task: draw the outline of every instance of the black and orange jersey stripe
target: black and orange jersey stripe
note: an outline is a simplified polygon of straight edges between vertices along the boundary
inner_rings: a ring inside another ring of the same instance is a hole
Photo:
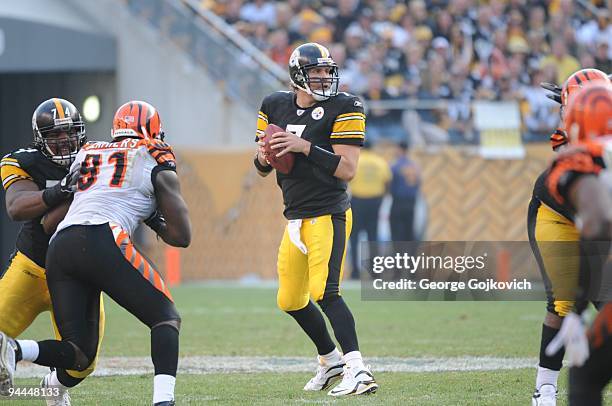
[[[158,290],[164,294],[169,300],[173,302],[172,296],[167,286],[159,274],[154,268],[135,247],[126,231],[122,230],[120,226],[111,223],[111,229],[115,238],[115,242],[124,256],[136,270]]]
[[[156,161],[159,165],[172,167],[176,167],[176,158],[171,146],[160,140],[155,139],[149,141],[147,147],[150,154]]]
[[[603,145],[594,143],[573,147],[566,151],[562,152],[555,158],[547,172],[545,183],[550,194],[557,203],[571,208],[571,204],[568,199],[569,188],[580,176],[589,175],[598,175],[605,166],[602,156],[603,152]]]

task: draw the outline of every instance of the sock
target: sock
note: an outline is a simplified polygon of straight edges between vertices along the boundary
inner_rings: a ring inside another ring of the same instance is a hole
[[[556,354],[552,356],[548,356],[545,352],[546,348],[549,344],[554,338],[559,331],[559,329],[553,328],[543,324],[541,338],[540,359],[539,366],[551,370],[558,371],[562,368],[562,363],[565,351],[564,347]]]
[[[59,368],[61,369],[55,369],[55,372],[58,380],[61,384],[63,386],[67,388],[70,388],[75,386],[82,382],[85,378],[76,378],[67,373],[67,369],[63,369]]]
[[[319,355],[321,359],[323,359],[325,363],[325,364],[330,365],[337,364],[343,361],[342,360],[342,355],[338,349],[334,348],[331,352],[327,354]]]
[[[49,374],[49,379],[48,377],[47,383],[49,386],[58,387],[65,390],[69,388],[67,387],[60,382],[58,378],[57,371],[55,370]]]
[[[336,347],[329,334],[323,317],[321,313],[311,301],[309,301],[308,305],[302,309],[294,311],[287,311],[288,314],[292,316],[317,347],[318,354],[328,354],[333,351]]]
[[[21,360],[33,362],[38,358],[39,354],[39,346],[37,342],[33,340],[16,340],[20,348],[21,352]]]
[[[151,355],[154,366],[155,375],[167,375],[175,377],[178,363],[179,347],[179,333],[177,329],[167,324],[164,324],[151,329]]]
[[[349,368],[361,369],[365,369],[365,365],[363,363],[362,356],[360,352],[358,351],[351,351],[353,352],[346,353],[343,358],[345,362]]]
[[[550,384],[557,388],[557,382],[560,371],[558,370],[553,370],[539,366],[538,367],[536,381],[536,389],[538,390],[545,384]]]
[[[162,375],[155,375],[154,380],[154,387],[153,404],[160,402],[169,401],[174,400],[174,393],[176,378],[173,376],[160,374]]]
[[[358,342],[354,318],[348,307],[341,296],[336,296],[329,299],[325,299],[319,302],[322,309],[328,318],[333,329],[336,338],[344,354],[359,350]]]

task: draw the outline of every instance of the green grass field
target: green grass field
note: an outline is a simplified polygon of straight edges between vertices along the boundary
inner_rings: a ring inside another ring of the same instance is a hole
[[[361,349],[367,363],[369,357],[411,358],[410,363],[419,366],[421,358],[433,358],[433,372],[376,372],[377,364],[371,363],[381,388],[377,394],[348,400],[335,400],[322,393],[304,393],[302,388],[312,372],[269,372],[247,371],[227,373],[179,374],[176,387],[177,404],[255,404],[268,405],[338,403],[417,405],[514,405],[529,404],[534,381],[544,303],[530,302],[361,302],[358,289],[349,289],[343,294],[356,317]],[[280,357],[312,357],[312,371],[316,366],[313,346],[292,319],[275,307],[275,289],[268,287],[186,285],[173,289],[173,295],[183,319],[181,335],[181,357],[203,356]],[[74,405],[150,405],[152,394],[152,375],[144,373],[125,376],[93,376],[71,391]],[[134,318],[107,298],[106,302],[107,322],[101,357],[145,357],[149,355],[149,331]],[[453,359],[459,357],[488,357],[533,360],[533,368],[503,369],[504,359],[499,368],[485,371],[443,371],[446,358]],[[29,330],[23,334],[23,338],[43,339],[52,336],[47,315],[42,315]],[[36,385],[39,379],[19,378],[16,385]],[[560,390],[561,404],[565,404],[566,378],[563,374]]]

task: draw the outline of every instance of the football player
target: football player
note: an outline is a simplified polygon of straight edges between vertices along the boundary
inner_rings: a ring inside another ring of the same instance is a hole
[[[550,194],[544,183],[547,173],[546,169],[536,180],[528,210],[528,237],[546,287],[547,299],[547,311],[542,327],[539,363],[537,373],[535,390],[532,399],[532,406],[556,404],[558,378],[564,355],[563,350],[553,356],[546,355],[545,349],[559,331],[563,318],[573,309],[574,301],[569,299],[577,282],[579,266],[579,253],[559,255],[558,249],[578,249],[577,245],[566,244],[562,246],[551,242],[576,242],[580,240],[579,232],[575,227],[573,214],[565,207],[559,204]],[[571,75],[553,99],[559,101],[561,105],[560,113],[562,125],[569,98],[586,83],[593,81],[609,82],[607,74],[595,69],[582,69]],[[560,127],[551,136],[551,144],[554,151],[561,151],[568,143],[568,138],[564,129]]]
[[[296,154],[294,166],[289,174],[276,173],[277,182],[282,191],[285,207],[284,214],[288,221],[278,253],[278,270],[279,283],[277,302],[280,309],[291,315],[315,344],[318,354],[319,365],[315,376],[305,385],[304,390],[319,391],[327,388],[342,376],[342,381],[327,393],[333,396],[372,393],[379,387],[369,368],[364,365],[359,348],[353,315],[340,294],[347,242],[351,231],[352,217],[346,184],[354,177],[361,147],[365,136],[365,118],[362,102],[354,95],[338,92],[339,81],[338,68],[327,48],[316,43],[307,43],[296,48],[290,56],[289,71],[292,91],[278,91],[266,97],[262,102],[257,121],[257,140],[263,136],[268,123],[274,123],[287,131],[275,133],[270,142],[278,158],[290,152]],[[263,144],[260,140],[260,147],[253,163],[262,177],[273,171],[265,156]],[[344,355],[337,349],[328,332],[325,321],[313,301],[318,304],[329,320]]]
[[[604,299],[608,300],[597,316],[587,336],[580,315],[586,306],[589,293],[592,297],[596,292],[591,291],[589,285],[603,266],[602,256],[596,255],[590,257],[584,254],[603,252],[606,259],[612,237],[612,200],[610,178],[607,173],[611,165],[609,158],[612,136],[612,86],[603,82],[585,86],[572,97],[567,108],[565,122],[568,135],[576,145],[556,158],[553,162],[545,178],[546,187],[557,203],[566,208],[578,219],[581,241],[585,242],[581,248],[580,287],[577,291],[575,308],[564,319],[560,330],[545,351],[552,356],[564,347],[570,366],[570,405],[602,405],[602,391],[612,377],[612,304],[609,300],[609,292],[604,292]]]
[[[32,126],[34,137],[34,145],[14,151],[3,157],[0,163],[0,169],[3,186],[6,192],[6,207],[9,217],[13,220],[23,222],[9,266],[0,277],[0,330],[14,337],[19,336],[41,312],[52,310],[45,274],[45,259],[50,236],[46,234],[41,224],[43,217],[47,211],[71,199],[72,193],[70,186],[59,181],[67,176],[69,168],[86,139],[85,126],[80,114],[73,104],[64,99],[52,98],[41,103],[33,113]],[[52,372],[45,377],[42,384],[56,386],[62,390],[62,405],[69,405],[69,397],[65,388],[74,386],[94,370],[95,360],[82,371],[68,371],[61,369]],[[104,309],[100,306],[100,338],[104,331]],[[52,311],[51,319],[57,335],[57,330]]]
[[[100,293],[104,292],[151,329],[151,353],[155,371],[153,403],[159,406],[174,405],[174,390],[178,358],[180,318],[168,288],[156,270],[138,251],[131,242],[131,234],[143,220],[169,245],[187,247],[191,238],[191,227],[185,202],[181,196],[174,155],[171,148],[163,142],[160,119],[154,107],[145,102],[133,101],[118,108],[113,121],[112,142],[87,142],[78,153],[71,169],[79,174],[73,201],[51,240],[46,258],[48,286],[56,322],[62,339],[41,341],[13,340],[0,331],[0,387],[11,387],[15,361],[26,360],[42,365],[83,371],[94,360],[99,344],[98,318],[100,305]]]

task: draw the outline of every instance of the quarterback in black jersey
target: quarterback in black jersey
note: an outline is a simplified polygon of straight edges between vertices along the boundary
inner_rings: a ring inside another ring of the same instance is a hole
[[[338,92],[339,79],[337,66],[326,47],[316,43],[307,43],[296,48],[290,57],[289,68],[292,91],[275,92],[263,100],[257,119],[257,139],[262,138],[268,124],[275,124],[286,130],[273,135],[270,142],[278,157],[291,152],[296,154],[295,163],[289,174],[276,173],[277,182],[282,191],[285,207],[284,214],[288,221],[278,253],[279,286],[277,300],[279,308],[292,316],[317,346],[319,365],[316,375],[305,385],[304,390],[324,390],[341,377],[343,381],[327,393],[333,396],[372,393],[379,388],[369,368],[364,365],[359,349],[353,316],[340,294],[346,248],[352,225],[352,217],[346,184],[354,177],[361,147],[365,136],[365,115],[361,101],[354,95]],[[260,176],[267,176],[273,170],[265,159],[263,143],[259,141],[260,147],[254,162]],[[329,320],[344,354],[340,353],[330,336],[323,317],[312,301],[317,302]]]
[[[45,260],[50,236],[43,228],[43,219],[46,212],[72,198],[71,179],[68,170],[77,153],[86,140],[85,127],[79,112],[73,104],[64,99],[52,98],[41,103],[34,112],[32,120],[34,143],[28,147],[16,150],[4,156],[0,162],[0,172],[6,196],[6,211],[12,220],[23,222],[9,266],[4,270],[0,269],[0,329],[12,337],[17,337],[29,326],[40,313],[52,310],[45,272]],[[92,372],[96,362],[84,371],[55,370],[45,377],[44,384],[64,389],[75,385]],[[99,327],[100,337],[104,331],[104,311],[101,307]],[[69,404],[68,393],[64,391],[61,404]],[[51,320],[57,333],[57,328],[52,314]]]

